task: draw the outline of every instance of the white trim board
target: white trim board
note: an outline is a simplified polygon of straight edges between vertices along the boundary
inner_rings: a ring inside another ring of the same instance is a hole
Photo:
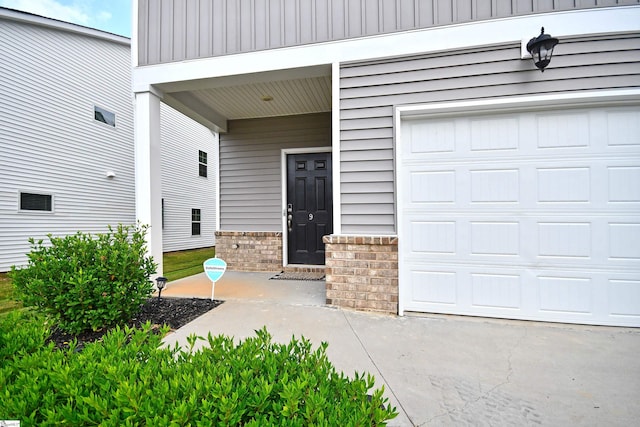
[[[340,64],[336,62],[332,64],[332,113],[331,117],[332,125],[332,174],[333,196],[333,234],[340,234],[342,230],[341,215],[341,180],[340,178],[341,166],[340,119]]]
[[[574,106],[615,104],[619,105],[627,103],[631,104],[640,102],[640,89],[614,89],[608,90],[561,93],[557,94],[531,95],[500,98],[492,98],[480,100],[460,101],[424,104],[415,104],[404,106],[396,106],[394,110],[396,129],[399,133],[399,118],[405,119],[415,117],[460,114],[476,111],[490,112],[509,111],[546,107],[551,108],[565,108]]]

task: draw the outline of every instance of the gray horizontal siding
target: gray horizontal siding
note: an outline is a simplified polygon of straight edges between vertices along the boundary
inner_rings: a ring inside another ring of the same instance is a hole
[[[145,65],[216,56],[365,36],[421,28],[535,13],[618,5],[637,4],[638,0],[312,0],[305,1],[294,0],[139,0],[138,5],[138,59],[140,65]]]
[[[396,232],[394,214],[393,107],[399,105],[433,103],[520,95],[620,88],[640,87],[640,35],[622,35],[584,39],[564,40],[557,46],[550,67],[543,73],[537,72],[530,60],[520,60],[520,45],[507,45],[475,50],[343,65],[340,72],[340,114],[342,233],[373,233],[392,234]]]
[[[162,103],[161,109],[162,173],[162,195],[164,203],[163,251],[165,252],[215,246],[216,207],[215,183],[217,173],[214,162],[216,146],[214,136],[211,131],[170,107]],[[201,209],[201,235],[191,236],[191,208]],[[208,157],[208,177],[199,177],[199,150],[206,152]]]
[[[225,231],[282,231],[282,221],[281,148],[331,147],[330,113],[316,114],[271,118],[229,121],[228,133],[220,135],[220,228]]]

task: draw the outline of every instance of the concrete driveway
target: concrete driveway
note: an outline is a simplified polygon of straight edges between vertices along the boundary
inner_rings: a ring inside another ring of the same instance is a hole
[[[626,426],[637,425],[640,415],[640,329],[568,325],[449,316],[411,316],[401,317],[343,310],[324,306],[324,282],[268,280],[272,274],[228,272],[216,285],[215,298],[225,300],[225,303],[168,336],[165,342],[186,344],[186,338],[191,332],[204,336],[208,333],[233,336],[239,340],[254,335],[254,331],[265,326],[277,341],[286,342],[293,336],[304,336],[317,345],[324,340],[329,343],[327,353],[336,368],[351,376],[354,371],[372,373],[399,414],[389,425],[406,426],[472,425],[476,426],[527,425],[551,425]],[[211,284],[203,274],[170,283],[162,296],[211,296]]]

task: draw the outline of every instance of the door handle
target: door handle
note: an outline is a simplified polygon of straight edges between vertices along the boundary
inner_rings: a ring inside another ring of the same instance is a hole
[[[291,232],[292,230],[292,218],[293,218],[291,214],[290,213],[287,217],[288,231]]]

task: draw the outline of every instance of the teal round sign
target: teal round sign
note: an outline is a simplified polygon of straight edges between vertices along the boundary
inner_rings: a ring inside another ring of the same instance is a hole
[[[217,258],[210,258],[203,263],[205,273],[209,279],[213,282],[218,281],[222,276],[226,270],[227,265],[225,261],[221,259]]]

